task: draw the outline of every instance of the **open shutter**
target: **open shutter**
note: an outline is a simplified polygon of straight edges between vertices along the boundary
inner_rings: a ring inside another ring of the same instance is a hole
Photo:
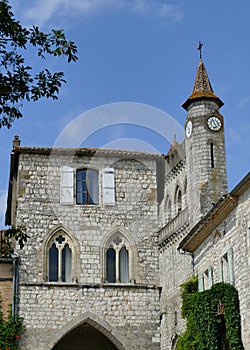
[[[219,282],[223,282],[223,276],[224,278],[223,273],[223,265],[222,258],[220,258],[218,264],[218,276]]]
[[[198,274],[198,291],[200,292],[204,291],[204,281],[203,276],[202,274]]]
[[[115,205],[115,192],[114,173],[114,168],[107,168],[103,169],[103,204],[108,205]]]
[[[234,284],[234,279],[233,262],[233,251],[231,247],[227,252],[228,264],[229,281],[229,283]]]
[[[213,284],[213,271],[212,266],[209,266],[208,269],[208,284],[209,288],[211,288]]]
[[[61,173],[61,196],[60,201],[61,199],[61,204],[73,204],[74,192],[73,193],[74,187],[74,169],[68,166],[62,166]]]

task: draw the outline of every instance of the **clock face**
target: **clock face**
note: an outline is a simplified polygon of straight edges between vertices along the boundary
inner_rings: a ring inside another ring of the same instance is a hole
[[[219,131],[222,127],[222,121],[216,116],[210,116],[207,121],[208,128],[213,131]]]
[[[192,130],[192,124],[191,120],[189,120],[186,125],[186,136],[189,137],[191,136]]]

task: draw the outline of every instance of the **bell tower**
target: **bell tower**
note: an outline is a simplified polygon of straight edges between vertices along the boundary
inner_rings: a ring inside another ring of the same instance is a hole
[[[200,59],[196,75],[194,86],[192,93],[182,105],[184,109],[188,112],[185,127],[186,168],[187,174],[187,198],[189,205],[189,215],[191,224],[195,224],[202,216],[208,212],[219,199],[223,195],[227,193],[226,158],[225,152],[224,131],[224,119],[219,110],[223,105],[221,99],[214,93],[204,64],[202,59],[201,50],[202,45],[201,42],[199,46],[200,54]]]

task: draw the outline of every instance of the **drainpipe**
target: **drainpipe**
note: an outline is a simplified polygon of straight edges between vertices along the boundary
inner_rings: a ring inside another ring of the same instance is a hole
[[[19,259],[18,254],[14,253],[12,256],[13,260],[14,273],[13,274],[13,283],[12,302],[12,316],[14,319],[16,315],[17,317],[18,311],[18,287],[19,269]]]

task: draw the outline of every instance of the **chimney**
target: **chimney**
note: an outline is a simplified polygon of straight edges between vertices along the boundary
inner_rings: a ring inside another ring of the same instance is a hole
[[[20,140],[18,135],[15,135],[14,137],[13,144],[13,148],[17,148],[16,147],[20,146],[21,141]]]

